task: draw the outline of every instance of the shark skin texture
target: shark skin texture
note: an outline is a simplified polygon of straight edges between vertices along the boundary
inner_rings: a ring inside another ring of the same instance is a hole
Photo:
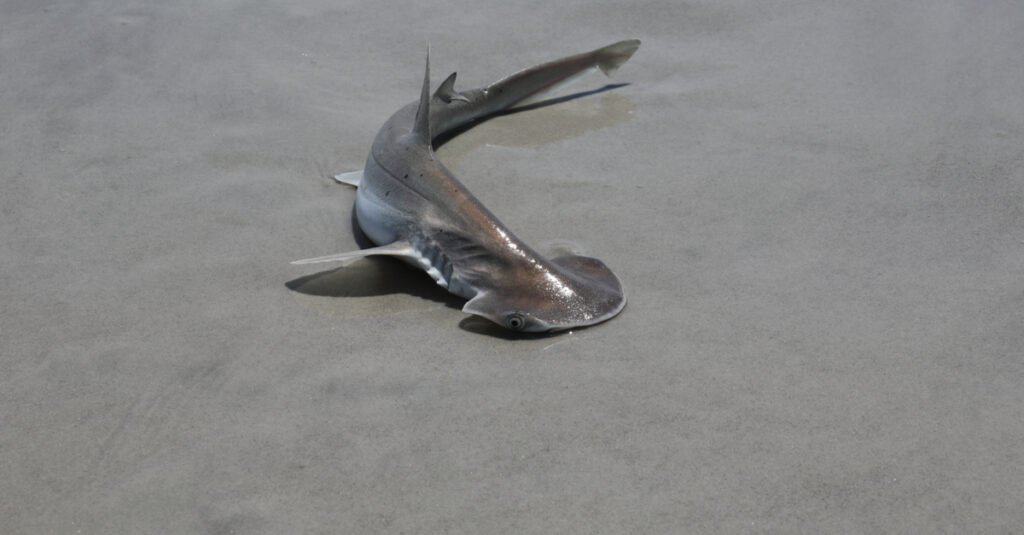
[[[481,88],[456,92],[454,72],[431,95],[429,52],[419,101],[401,108],[388,119],[377,134],[363,170],[337,175],[335,180],[357,187],[355,214],[359,227],[378,247],[292,262],[297,265],[337,261],[344,265],[370,255],[392,255],[424,270],[443,288],[468,300],[462,311],[485,318],[509,330],[536,333],[559,331],[594,325],[614,317],[625,307],[626,298],[617,276],[599,259],[572,254],[546,258],[514,235],[437,159],[431,143],[437,136],[535,97],[577,76],[595,68],[609,75],[636,53],[641,41],[632,39],[528,68]]]

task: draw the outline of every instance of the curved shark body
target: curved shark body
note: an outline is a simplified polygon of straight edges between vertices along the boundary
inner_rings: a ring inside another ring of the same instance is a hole
[[[420,100],[398,110],[383,126],[376,137],[363,170],[335,177],[358,188],[355,206],[357,223],[367,236],[380,247],[293,262],[297,264],[324,262],[350,262],[368,255],[398,256],[424,269],[441,287],[468,300],[462,311],[482,316],[511,330],[534,332],[556,331],[595,324],[616,316],[626,303],[618,278],[599,260],[573,254],[548,259],[520,240],[468,191],[464,185],[435,157],[431,141],[440,134],[515,105],[595,66],[608,75],[633,55],[640,41],[630,40],[526,69],[483,88],[460,92],[454,91],[454,72],[430,95],[429,56]]]

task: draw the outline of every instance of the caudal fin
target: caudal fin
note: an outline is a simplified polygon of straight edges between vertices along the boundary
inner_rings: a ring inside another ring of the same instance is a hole
[[[624,63],[629,60],[639,47],[642,42],[638,39],[631,39],[618,42],[596,50],[595,53],[598,57],[597,63],[599,68],[604,74],[609,76],[613,73]]]

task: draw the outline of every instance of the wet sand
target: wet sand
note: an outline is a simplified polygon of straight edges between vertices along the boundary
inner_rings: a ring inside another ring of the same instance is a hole
[[[1012,3],[936,2],[831,4],[634,2],[537,4],[498,2],[196,2],[2,2],[0,10],[0,528],[3,533],[794,532],[1015,532],[1024,526],[1024,60],[1024,11]],[[535,63],[636,36],[643,47],[611,80],[596,75],[578,80],[565,94],[627,84],[493,119],[445,142],[438,154],[491,210],[530,244],[558,238],[580,244],[619,274],[630,300],[622,316],[595,328],[551,337],[516,339],[460,312],[461,303],[418,272],[386,259],[320,272],[288,261],[358,248],[350,215],[355,192],[326,178],[332,173],[360,168],[379,124],[419,93],[424,43],[430,41],[436,82],[458,69],[458,88],[473,87]]]

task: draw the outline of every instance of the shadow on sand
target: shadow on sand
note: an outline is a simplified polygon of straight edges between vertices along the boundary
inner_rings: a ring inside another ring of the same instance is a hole
[[[628,86],[630,83],[617,83],[615,84],[607,84],[599,88],[575,93],[516,106],[511,108],[487,115],[444,133],[435,138],[433,145],[435,149],[439,148],[455,137],[483,123],[495,118],[543,108],[603,93]]]
[[[284,283],[290,290],[307,295],[340,298],[381,296],[399,293],[411,295],[446,305],[452,308],[461,309],[465,300],[448,292],[439,286],[423,272],[396,259],[382,256],[371,256],[360,260],[348,266],[337,268],[300,277]],[[352,223],[356,241],[362,249],[374,246],[361,230],[353,215]]]

